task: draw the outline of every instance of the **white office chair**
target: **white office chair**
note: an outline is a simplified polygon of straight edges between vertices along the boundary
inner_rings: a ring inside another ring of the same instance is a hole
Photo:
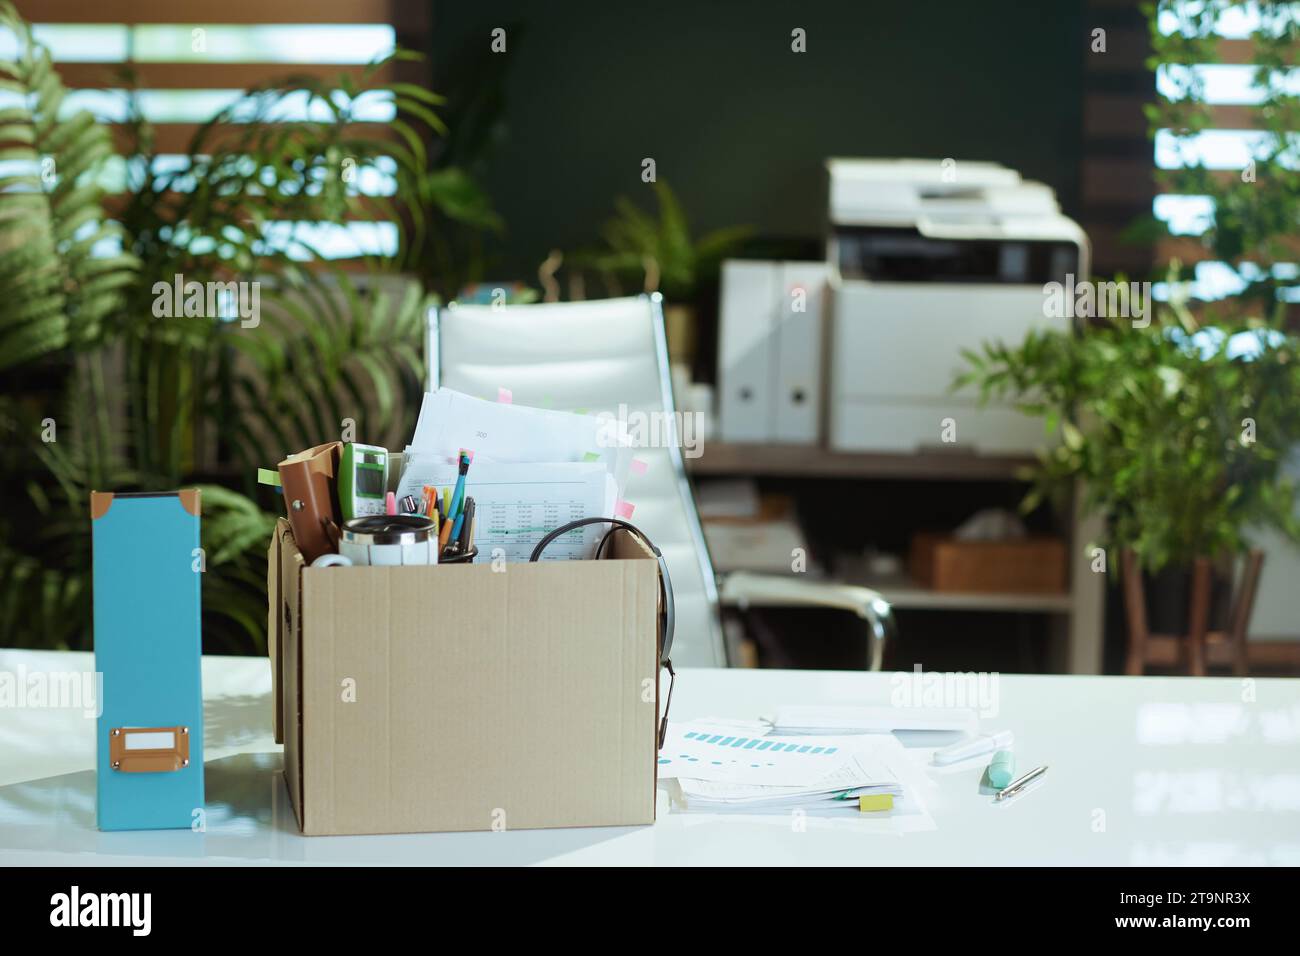
[[[635,507],[631,519],[663,552],[672,577],[676,615],[673,661],[683,666],[722,666],[728,663],[719,614],[719,592],[685,471],[676,427],[660,296],[512,306],[457,305],[429,311],[425,348],[429,389],[444,386],[492,401],[506,388],[518,404],[572,411],[655,414],[669,439],[658,447],[640,448],[635,456],[647,465],[630,475],[624,499]],[[863,588],[768,575],[733,574],[724,581],[723,599],[742,607],[815,605],[851,611],[863,619],[869,630],[867,667],[880,669],[889,622],[889,609],[876,592]]]

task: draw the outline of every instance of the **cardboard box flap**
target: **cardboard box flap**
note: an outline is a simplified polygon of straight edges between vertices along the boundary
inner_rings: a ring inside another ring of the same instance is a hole
[[[284,773],[294,808],[301,827],[303,819],[302,746],[302,625],[301,578],[305,563],[297,548],[291,531],[287,530],[280,537],[280,634],[282,638],[279,651],[281,692],[280,711],[284,749]]]
[[[280,579],[281,573],[281,542],[284,529],[288,528],[287,520],[281,517],[277,522],[268,548],[267,563],[268,613],[267,628],[267,650],[272,679],[273,715],[273,735],[276,743],[283,744],[282,699],[282,676],[283,620]]]

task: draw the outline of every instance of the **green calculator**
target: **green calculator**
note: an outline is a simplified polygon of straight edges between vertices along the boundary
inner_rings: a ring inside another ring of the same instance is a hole
[[[356,443],[346,443],[343,451],[338,482],[339,503],[344,521],[359,517],[384,514],[388,477],[388,449]]]

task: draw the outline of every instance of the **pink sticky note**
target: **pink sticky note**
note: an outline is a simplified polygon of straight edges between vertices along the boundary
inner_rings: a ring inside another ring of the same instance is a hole
[[[630,519],[634,511],[634,505],[624,500],[620,500],[616,503],[615,510],[616,515],[624,519]]]
[[[513,400],[513,395],[511,390],[502,387],[498,389],[498,402],[507,404],[511,404]]]
[[[631,462],[630,467],[633,472],[639,475],[644,475],[648,469],[648,463],[642,459],[634,458]]]

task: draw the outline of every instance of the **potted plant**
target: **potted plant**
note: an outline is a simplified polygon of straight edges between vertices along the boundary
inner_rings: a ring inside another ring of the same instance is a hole
[[[613,292],[632,291],[662,292],[665,300],[665,317],[670,355],[675,363],[692,364],[696,343],[696,296],[703,281],[717,276],[722,260],[734,252],[753,231],[747,226],[721,228],[693,240],[681,205],[667,182],[657,181],[653,184],[659,214],[657,219],[624,196],[615,199],[616,214],[600,230],[606,246],[576,253],[570,258],[576,267],[597,272]]]
[[[1107,568],[1124,548],[1134,552],[1148,576],[1153,631],[1185,633],[1177,613],[1186,608],[1186,581],[1194,560],[1206,556],[1220,561],[1244,551],[1251,530],[1271,526],[1300,541],[1295,487],[1281,467],[1300,438],[1300,342],[1274,323],[1256,320],[1227,325],[1201,325],[1184,304],[1175,302],[1143,329],[1128,319],[1103,319],[1073,332],[1034,330],[1019,345],[986,344],[981,352],[966,354],[970,367],[958,383],[977,385],[983,398],[1011,399],[1028,413],[1043,417],[1047,436],[1060,435],[1057,443],[1041,451],[1023,507],[1030,510],[1047,497],[1059,502],[1081,481],[1086,509],[1105,518]],[[1175,619],[1161,618],[1161,608],[1173,606]]]
[[[1296,540],[1295,486],[1284,466],[1300,438],[1300,371],[1287,303],[1297,301],[1295,225],[1300,219],[1300,175],[1294,167],[1294,135],[1300,111],[1286,71],[1300,34],[1292,4],[1264,3],[1250,38],[1258,103],[1250,160],[1240,171],[1206,168],[1197,137],[1216,125],[1215,108],[1205,103],[1204,74],[1196,65],[1218,62],[1218,23],[1238,2],[1219,0],[1193,4],[1163,0],[1142,5],[1149,22],[1153,69],[1163,69],[1162,95],[1146,108],[1151,135],[1181,160],[1155,173],[1161,191],[1195,198],[1206,212],[1199,236],[1173,235],[1168,224],[1149,216],[1129,231],[1164,255],[1167,303],[1156,308],[1149,324],[1118,318],[1094,320],[1068,333],[1033,333],[1017,346],[990,345],[967,357],[971,367],[958,382],[978,385],[983,395],[1014,399],[1029,413],[1043,416],[1048,434],[1060,434],[1059,444],[1042,452],[1026,506],[1083,482],[1086,508],[1105,517],[1108,570],[1121,549],[1133,551],[1144,572],[1149,631],[1187,634],[1189,570],[1199,558],[1212,558],[1223,573],[1258,529],[1273,528]],[[1231,294],[1217,298],[1197,286],[1198,271],[1178,258],[1216,268]],[[1221,622],[1225,611],[1222,599],[1210,614]],[[1211,590],[1222,598],[1228,588],[1221,582]]]

